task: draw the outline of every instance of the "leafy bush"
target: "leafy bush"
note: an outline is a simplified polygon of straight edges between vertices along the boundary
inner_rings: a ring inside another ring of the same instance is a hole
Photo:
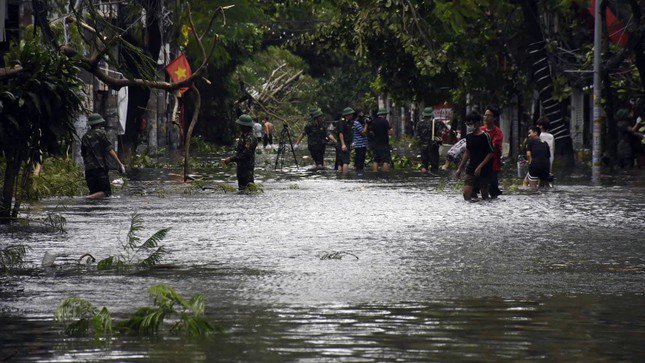
[[[84,173],[83,169],[79,166],[69,157],[61,158],[54,157],[43,160],[42,171],[38,176],[33,176],[31,185],[28,191],[28,200],[38,200],[49,197],[60,197],[64,196],[71,197],[75,196],[86,195],[88,191],[85,181]]]

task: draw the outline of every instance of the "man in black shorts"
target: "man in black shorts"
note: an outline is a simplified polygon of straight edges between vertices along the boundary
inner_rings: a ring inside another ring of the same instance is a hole
[[[108,173],[109,169],[109,165],[107,161],[107,156],[112,157],[116,162],[121,173],[125,173],[125,167],[120,161],[109,140],[105,131],[102,127],[106,121],[99,113],[93,113],[88,118],[87,124],[92,128],[81,138],[81,153],[83,158],[85,170],[85,176],[90,194],[85,198],[90,199],[99,199],[111,196],[111,187]]]
[[[489,187],[490,181],[493,171],[492,159],[494,155],[494,150],[490,136],[481,130],[482,120],[482,116],[478,113],[474,111],[467,115],[465,120],[468,132],[466,136],[466,150],[456,173],[456,177],[459,178],[467,161],[468,164],[463,192],[464,199],[470,201],[475,188],[480,189],[483,199],[489,199]]]
[[[529,164],[529,169],[527,177],[529,184],[534,191],[537,191],[541,185],[549,185],[550,165],[550,149],[548,143],[540,139],[541,129],[537,126],[531,126],[528,133],[527,150],[527,160]]]
[[[354,123],[354,115],[355,111],[350,107],[346,107],[342,113],[343,119],[338,123],[337,134],[338,132],[337,154],[339,167],[343,174],[348,173],[349,169],[350,157],[353,134],[352,127]]]
[[[368,123],[368,133],[369,143],[372,150],[373,160],[372,171],[378,171],[380,169],[387,172],[390,168],[391,158],[391,154],[389,142],[389,138],[392,134],[392,128],[386,118],[387,112],[385,109],[379,109],[377,113],[377,118]]]

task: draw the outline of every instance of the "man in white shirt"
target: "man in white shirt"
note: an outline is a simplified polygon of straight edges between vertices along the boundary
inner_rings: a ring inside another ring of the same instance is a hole
[[[540,139],[548,144],[550,151],[550,172],[552,175],[552,168],[554,157],[555,144],[554,137],[552,134],[548,132],[550,123],[546,116],[541,116],[538,120],[536,124],[541,130],[540,136],[539,134]]]

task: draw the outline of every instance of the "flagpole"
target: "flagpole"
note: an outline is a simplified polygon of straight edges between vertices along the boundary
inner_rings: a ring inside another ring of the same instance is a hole
[[[592,151],[592,183],[598,183],[600,179],[601,167],[601,80],[600,76],[601,60],[601,44],[602,28],[601,23],[602,19],[601,14],[601,0],[595,0],[594,15],[594,49],[593,72],[593,128]]]

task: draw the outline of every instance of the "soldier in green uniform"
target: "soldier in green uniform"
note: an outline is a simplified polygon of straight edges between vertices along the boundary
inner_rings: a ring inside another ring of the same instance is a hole
[[[99,199],[107,197],[111,195],[111,187],[108,174],[109,166],[106,156],[110,156],[115,160],[119,167],[120,173],[125,173],[125,167],[119,159],[111,143],[108,139],[105,131],[102,127],[106,121],[99,113],[93,113],[88,118],[87,124],[92,128],[81,138],[81,153],[83,158],[85,170],[85,177],[90,194],[85,198],[90,199]]]
[[[238,188],[240,191],[245,189],[249,184],[254,183],[254,174],[255,152],[258,142],[253,132],[253,121],[251,117],[243,113],[235,122],[241,126],[241,135],[239,137],[235,155],[223,160],[223,164],[229,164],[231,161],[237,163],[236,171],[238,183]]]
[[[441,144],[441,134],[446,125],[442,122],[434,119],[434,113],[432,107],[426,107],[423,111],[423,118],[417,125],[416,135],[421,145],[422,172],[427,174],[429,166],[431,174],[437,174],[439,166],[439,147]]]
[[[335,143],[336,141],[332,135],[329,135],[327,128],[323,121],[323,113],[318,109],[314,109],[310,114],[312,119],[305,127],[302,134],[299,137],[296,142],[297,147],[306,135],[308,139],[308,149],[315,164],[315,169],[320,170],[324,169],[324,158],[325,148],[330,139]]]
[[[355,111],[350,107],[346,107],[342,113],[343,118],[339,123],[337,127],[338,140],[337,147],[337,151],[338,163],[343,174],[346,174],[349,170],[350,157],[353,134],[352,127],[354,123],[354,115]]]

